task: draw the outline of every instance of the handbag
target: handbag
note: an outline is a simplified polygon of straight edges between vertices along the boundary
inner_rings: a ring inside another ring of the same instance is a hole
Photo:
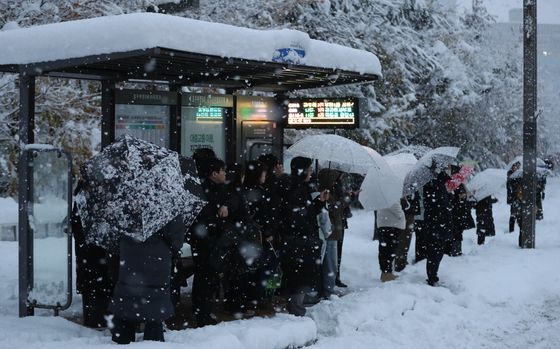
[[[278,251],[275,250],[272,243],[268,241],[268,247],[263,252],[264,256],[263,257],[263,267],[261,275],[262,275],[261,279],[263,283],[265,291],[265,297],[272,297],[278,288],[279,289],[281,287],[283,274],[282,270]]]

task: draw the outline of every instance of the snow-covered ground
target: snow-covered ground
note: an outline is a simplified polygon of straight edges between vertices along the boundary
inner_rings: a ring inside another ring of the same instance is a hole
[[[144,342],[134,343],[133,347],[152,348],[177,347],[178,343],[184,348],[283,348],[310,345],[316,349],[340,348],[560,348],[560,274],[557,269],[560,262],[560,178],[550,178],[544,203],[545,219],[537,224],[537,249],[524,250],[517,248],[517,234],[505,234],[509,212],[503,192],[494,210],[498,236],[488,239],[486,246],[477,246],[474,230],[466,231],[462,257],[445,257],[439,270],[444,287],[430,287],[425,284],[425,262],[409,266],[400,275],[398,281],[380,284],[377,257],[377,242],[371,241],[373,218],[371,212],[355,212],[344,245],[342,278],[350,286],[346,296],[325,301],[309,309],[308,317],[296,318],[282,313],[274,317],[234,321],[200,329],[166,332],[166,344]],[[39,316],[21,319],[17,318],[17,242],[0,242],[0,348],[104,348],[112,345],[107,332],[84,328],[61,317]],[[70,310],[62,314],[74,315],[80,308],[79,297]]]

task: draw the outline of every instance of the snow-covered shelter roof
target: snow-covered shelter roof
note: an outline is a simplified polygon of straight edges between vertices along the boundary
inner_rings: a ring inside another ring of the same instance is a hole
[[[129,79],[162,80],[189,85],[208,85],[241,88],[253,87],[261,89],[284,90],[371,81],[381,77],[381,67],[378,59],[373,53],[312,39],[305,33],[294,30],[258,30],[155,13],[136,13],[49,24],[26,28],[0,31],[0,71],[9,72],[26,71],[31,74],[121,80]]]

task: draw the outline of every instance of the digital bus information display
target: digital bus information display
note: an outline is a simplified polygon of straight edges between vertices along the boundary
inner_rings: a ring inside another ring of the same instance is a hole
[[[359,100],[356,98],[306,98],[302,99],[289,99],[287,109],[287,122],[286,127],[297,128],[355,128],[359,127]]]

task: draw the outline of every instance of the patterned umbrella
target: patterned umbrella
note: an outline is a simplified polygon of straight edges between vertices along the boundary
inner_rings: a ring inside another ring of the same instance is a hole
[[[110,249],[117,249],[121,236],[126,235],[143,242],[179,215],[197,215],[201,208],[200,198],[186,191],[177,153],[142,140],[124,135],[86,162],[81,169],[85,187],[78,194],[75,199],[85,232],[86,242]]]

